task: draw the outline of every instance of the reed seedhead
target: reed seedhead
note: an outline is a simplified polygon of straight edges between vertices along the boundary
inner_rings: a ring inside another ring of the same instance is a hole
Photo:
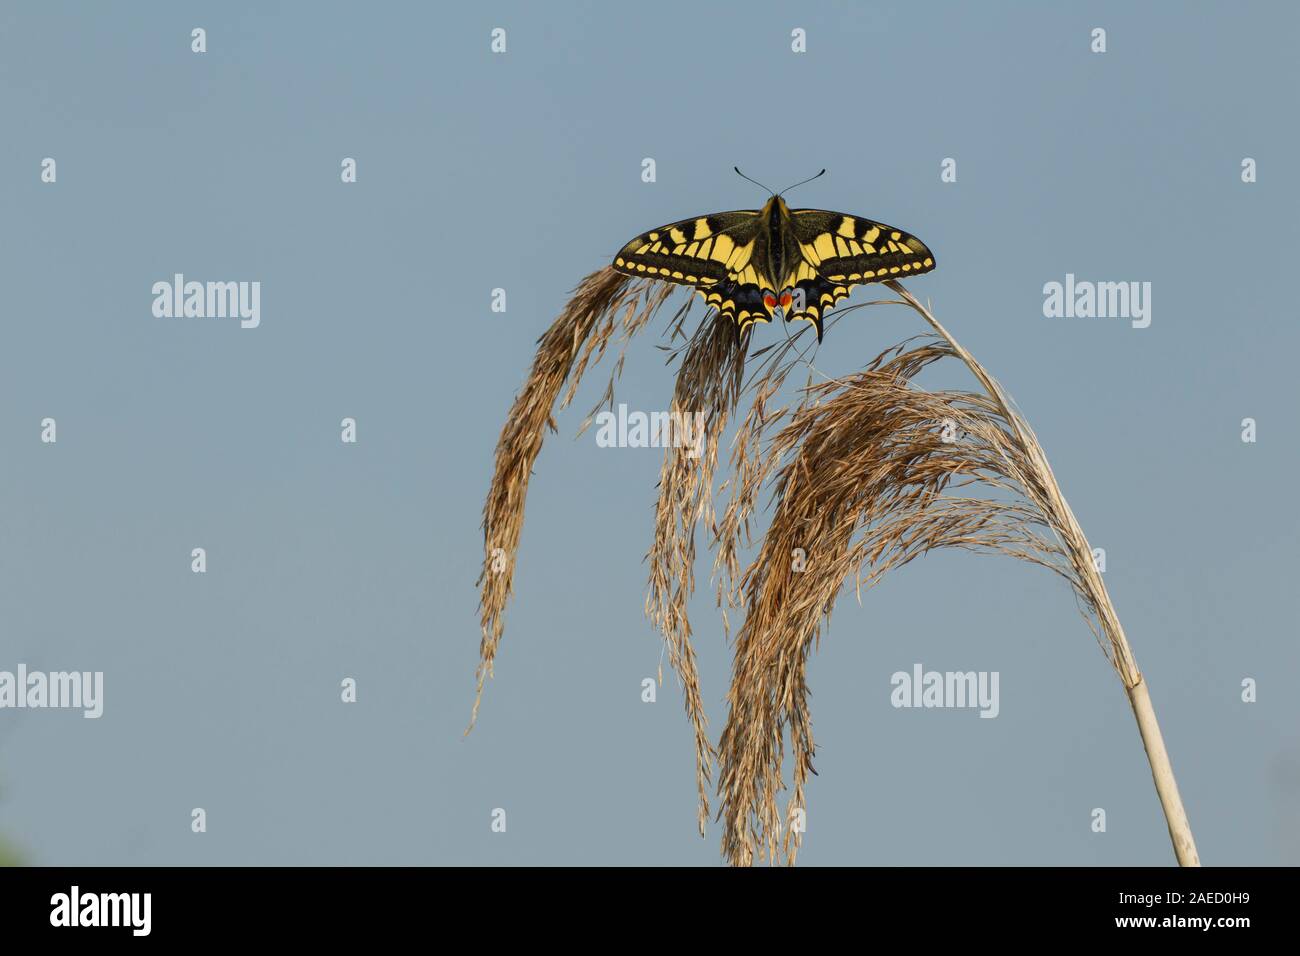
[[[887,573],[938,547],[1002,554],[1048,569],[1069,584],[1085,619],[1128,691],[1180,864],[1197,865],[1196,851],[1146,688],[1085,536],[1062,494],[1038,439],[989,373],[897,282],[884,283],[926,322],[931,331],[884,351],[856,375],[807,384],[796,404],[773,407],[793,370],[812,367],[798,351],[799,334],[751,353],[749,333],[738,344],[729,323],[709,315],[687,334],[688,304],[670,322],[671,360],[679,363],[671,407],[673,413],[704,412],[705,430],[701,454],[670,446],[665,453],[656,505],[646,612],[661,634],[682,688],[695,743],[699,832],[704,833],[716,756],[723,854],[732,865],[795,860],[802,836],[785,823],[804,802],[815,753],[805,667],[844,585],[853,580],[859,597]],[[624,277],[607,268],[586,278],[561,316],[541,338],[535,362],[498,442],[495,473],[484,511],[485,557],[480,582],[481,639],[475,714],[500,643],[531,469],[555,409],[568,405],[588,365],[600,360],[620,327],[622,348],[661,308],[673,287]],[[717,600],[726,634],[734,611],[744,609],[736,640],[727,720],[715,752],[710,740],[687,606],[694,591],[697,532],[703,527],[714,550]],[[944,361],[962,361],[980,387],[976,391],[926,390],[914,381],[921,372]],[[750,408],[737,420],[727,480],[715,491],[720,445],[745,395]],[[743,563],[764,493],[771,493],[771,519],[751,562]],[[784,812],[778,807],[788,742],[793,790]],[[600,403],[611,406],[622,353]],[[728,502],[719,516],[713,500],[725,490]]]

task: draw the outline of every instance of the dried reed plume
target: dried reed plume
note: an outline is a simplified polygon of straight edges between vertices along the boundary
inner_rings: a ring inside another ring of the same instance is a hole
[[[814,754],[805,670],[808,655],[846,580],[855,577],[859,595],[889,571],[931,550],[946,547],[1006,554],[1053,570],[1071,584],[1085,616],[1123,682],[1135,712],[1179,863],[1197,866],[1196,850],[1146,688],[1085,538],[1031,429],[982,366],[901,285],[887,283],[936,333],[882,353],[862,374],[812,387],[769,444],[760,465],[750,471],[735,501],[739,522],[752,512],[760,486],[773,482],[776,510],[759,552],[741,580],[747,614],[737,640],[728,720],[719,744],[724,856],[735,865],[749,865],[760,855],[793,863],[802,835],[784,824],[795,808],[805,808],[805,785]],[[912,381],[925,367],[952,356],[966,363],[983,392],[925,391]],[[794,790],[784,817],[776,806],[788,734]],[[797,568],[791,555],[806,554],[807,568]]]
[[[496,447],[494,475],[483,511],[484,561],[478,584],[481,588],[480,611],[482,629],[476,695],[470,722],[471,729],[476,719],[486,679],[492,675],[496,653],[504,630],[504,611],[513,590],[514,562],[521,531],[528,483],[547,428],[556,431],[552,412],[569,405],[589,364],[602,358],[621,324],[623,345],[649,321],[673,289],[669,285],[630,280],[608,267],[591,274],[579,285],[564,311],[541,338],[531,372],[512,406]],[[605,394],[612,399],[613,379]],[[568,387],[562,399],[558,398],[567,381]],[[622,368],[621,354],[614,375]]]
[[[696,665],[687,606],[694,591],[695,533],[697,525],[715,526],[712,495],[720,438],[741,394],[748,339],[737,348],[732,320],[717,317],[702,324],[686,346],[674,389],[671,412],[683,415],[698,411],[704,413],[704,434],[698,457],[692,448],[674,445],[667,448],[660,478],[653,545],[647,557],[651,570],[645,611],[664,636],[671,664],[683,683],[686,710],[695,734],[697,788],[699,797],[698,830],[703,837],[708,814],[708,789],[711,777],[712,751]]]
[[[808,365],[796,351],[799,336],[751,353],[747,336],[737,348],[730,321],[708,316],[686,335],[689,301],[669,324],[670,337],[685,339],[669,356],[680,361],[670,411],[705,414],[701,454],[670,445],[661,470],[646,611],[663,636],[694,732],[700,833],[704,834],[714,759],[718,758],[724,857],[734,865],[749,865],[760,857],[794,863],[801,838],[777,809],[788,733],[794,789],[787,812],[805,806],[805,783],[815,755],[804,667],[841,588],[853,576],[860,595],[886,573],[937,547],[1007,554],[1055,571],[1072,586],[1085,618],[1125,685],[1141,732],[1179,863],[1198,866],[1196,850],[1146,689],[1086,539],[1062,495],[1038,441],[996,382],[904,288],[886,282],[934,331],[882,353],[860,374],[807,387],[797,408],[768,409],[792,370]],[[648,324],[672,291],[671,285],[625,278],[608,268],[588,276],[540,342],[532,370],[497,441],[495,473],[484,509],[484,565],[479,579],[482,635],[472,724],[502,636],[529,477],[554,411],[569,404],[587,367],[600,360],[621,327],[620,347]],[[736,645],[728,718],[716,752],[710,743],[687,609],[695,584],[696,532],[703,524],[716,551],[717,602],[728,634],[730,609],[745,607]],[[944,358],[960,358],[978,380],[982,392],[928,391],[913,384],[916,374]],[[714,510],[714,486],[721,438],[746,393],[752,399],[733,440],[729,501],[720,518]],[[742,571],[741,550],[748,546],[759,493],[771,488],[774,514],[754,560]],[[598,407],[613,406],[614,385],[624,361],[621,353]],[[797,569],[791,555],[806,554],[806,569]]]

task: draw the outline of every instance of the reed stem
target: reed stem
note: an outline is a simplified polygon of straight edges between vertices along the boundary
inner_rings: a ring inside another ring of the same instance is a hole
[[[1036,465],[1049,506],[1059,517],[1061,542],[1087,591],[1086,599],[1096,611],[1099,623],[1112,649],[1112,663],[1125,686],[1139,729],[1178,864],[1197,868],[1200,863],[1191,829],[1145,681],[1138,667],[1103,580],[1092,559],[1092,551],[1084,534],[1062,493],[1041,446],[1023,418],[1015,410],[996,381],[955,339],[922,304],[896,281],[884,283],[904,298],[952,348],[998,404],[1028,459]]]

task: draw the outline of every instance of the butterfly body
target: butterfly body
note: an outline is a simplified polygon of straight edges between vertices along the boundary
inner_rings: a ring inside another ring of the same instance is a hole
[[[616,256],[612,267],[624,274],[693,286],[711,307],[736,322],[737,336],[752,323],[770,321],[773,316],[812,322],[821,341],[823,315],[857,285],[932,271],[933,254],[919,239],[885,224],[845,214],[813,209],[790,209],[778,193],[760,209],[716,213],[666,225],[634,238]]]

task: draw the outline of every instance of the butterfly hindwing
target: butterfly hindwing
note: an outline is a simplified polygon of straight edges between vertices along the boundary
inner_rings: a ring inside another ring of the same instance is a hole
[[[722,317],[735,322],[737,341],[744,329],[754,322],[769,322],[773,310],[763,302],[765,290],[757,284],[736,282],[728,278],[708,287],[698,290],[708,306],[716,308]]]
[[[818,342],[822,340],[824,315],[842,299],[849,296],[852,286],[849,282],[831,282],[820,275],[806,261],[801,263],[796,271],[792,285],[794,292],[792,305],[785,313],[786,321],[803,320],[811,322],[815,326]]]

